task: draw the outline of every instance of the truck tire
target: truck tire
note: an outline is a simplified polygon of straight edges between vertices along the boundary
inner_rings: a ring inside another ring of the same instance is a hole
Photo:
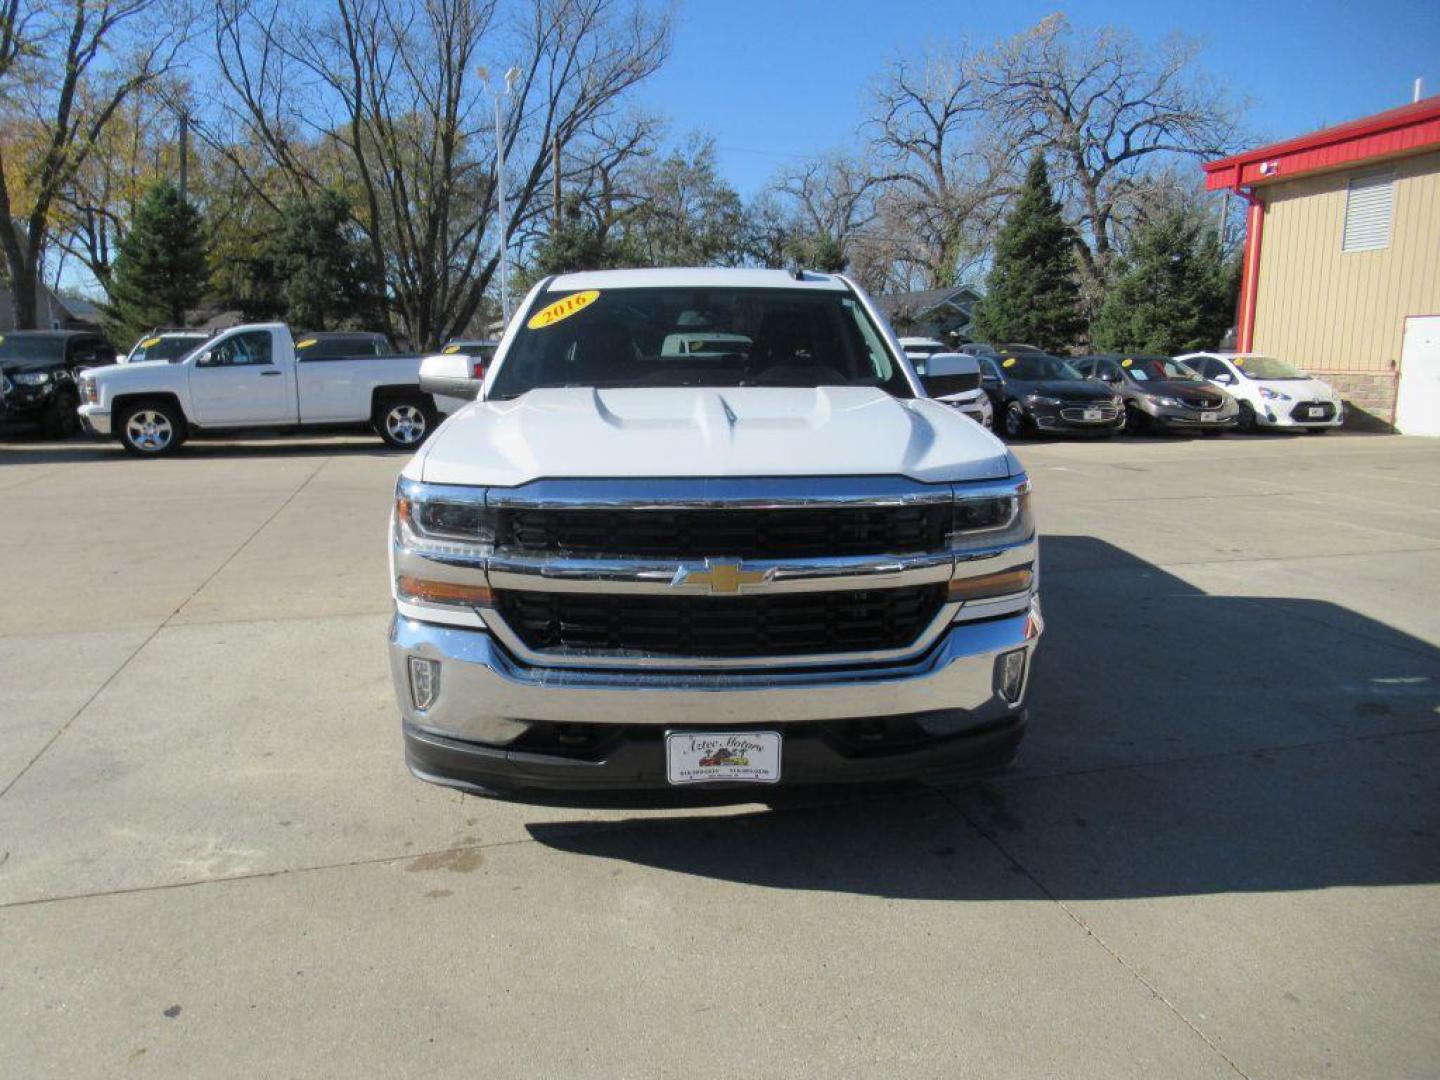
[[[55,391],[53,398],[41,421],[42,432],[45,437],[53,439],[67,439],[77,434],[80,429],[78,410],[80,402],[73,389],[68,386],[62,386]]]
[[[436,426],[436,413],[432,402],[422,395],[404,395],[384,399],[377,405],[373,426],[387,445],[400,450],[415,450],[422,444]]]
[[[120,413],[115,431],[122,445],[130,453],[145,457],[157,457],[172,453],[184,441],[185,429],[183,416],[173,403],[161,400],[143,400],[126,405]]]

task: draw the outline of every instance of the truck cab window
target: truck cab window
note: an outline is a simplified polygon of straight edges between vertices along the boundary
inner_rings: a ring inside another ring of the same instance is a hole
[[[212,348],[207,355],[198,362],[199,367],[221,367],[267,365],[272,363],[271,334],[267,331],[249,331],[223,339]]]

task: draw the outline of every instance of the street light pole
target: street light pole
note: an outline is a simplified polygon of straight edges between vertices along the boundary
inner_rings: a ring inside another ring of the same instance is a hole
[[[508,97],[515,81],[520,75],[519,68],[511,67],[504,73],[504,91],[492,88],[494,100],[496,151],[496,186],[499,236],[498,241],[498,256],[502,313],[504,323],[508,324],[510,316],[510,305],[508,275],[508,225],[506,208],[504,171],[505,161],[504,130],[501,105],[502,97]],[[489,84],[489,70],[481,66],[479,73],[482,80]]]

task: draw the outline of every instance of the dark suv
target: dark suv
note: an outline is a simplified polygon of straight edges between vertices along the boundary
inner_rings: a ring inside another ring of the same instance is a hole
[[[996,429],[1011,439],[1045,432],[1109,436],[1124,425],[1124,417],[1121,399],[1104,384],[1085,378],[1065,360],[1047,354],[1026,352],[1013,355],[989,355],[979,357],[983,386],[994,405]]]
[[[78,373],[92,367],[113,364],[116,359],[116,350],[98,333],[83,331],[10,331],[0,334],[0,424],[37,426],[48,437],[64,438],[77,433],[80,427],[77,411],[80,402],[74,379]]]

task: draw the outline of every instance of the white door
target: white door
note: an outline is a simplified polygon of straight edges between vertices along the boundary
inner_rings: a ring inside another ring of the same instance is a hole
[[[203,425],[222,426],[233,425],[294,423],[295,413],[290,378],[275,362],[272,332],[266,329],[238,332],[222,338],[191,362],[190,389],[195,421]]]
[[[1402,434],[1440,436],[1440,316],[1409,317],[1406,321],[1402,352],[1396,416],[1396,427]]]

